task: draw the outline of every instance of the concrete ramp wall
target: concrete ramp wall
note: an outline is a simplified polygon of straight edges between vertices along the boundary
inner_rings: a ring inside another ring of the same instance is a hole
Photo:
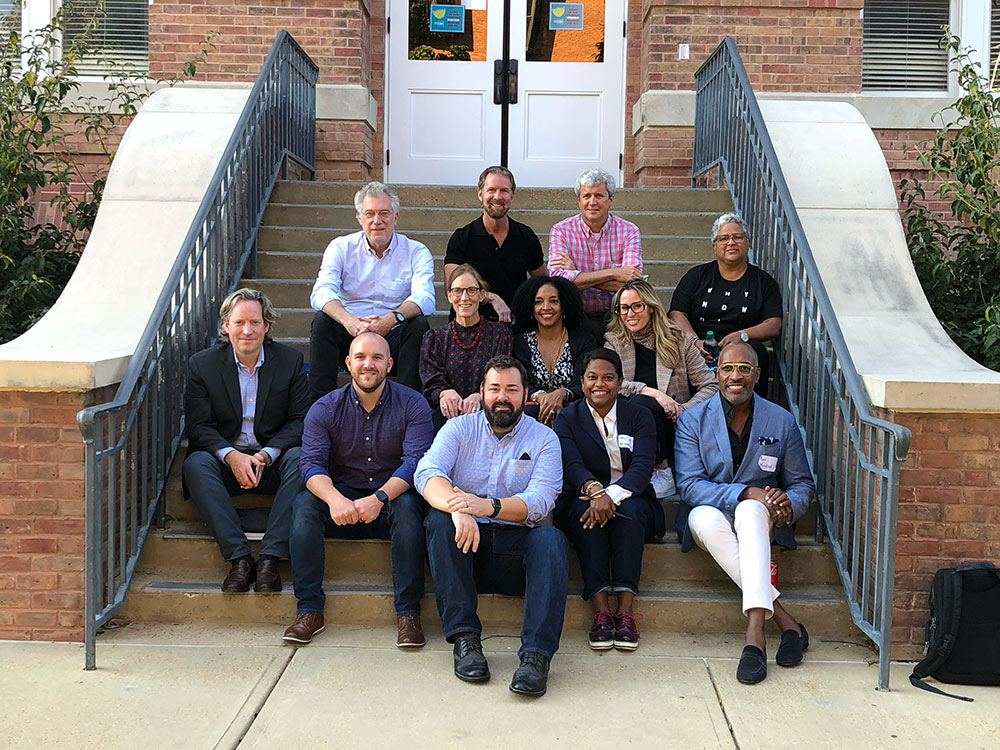
[[[124,373],[240,115],[249,93],[244,90],[214,90],[186,88],[159,90],[148,99],[126,131],[111,168],[103,198],[87,248],[71,280],[53,308],[26,334],[0,347],[0,388],[47,389],[92,389],[119,382]]]
[[[986,369],[964,354],[945,333],[927,302],[912,265],[898,211],[897,193],[877,140],[861,114],[848,103],[762,100],[760,106],[792,197],[851,354],[874,406],[897,410],[1000,411],[1000,373]]]

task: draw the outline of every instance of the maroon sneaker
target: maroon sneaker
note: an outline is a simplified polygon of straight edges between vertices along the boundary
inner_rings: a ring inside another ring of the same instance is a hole
[[[615,630],[613,640],[613,645],[615,649],[624,650],[634,650],[637,648],[639,639],[639,631],[636,623],[634,614],[629,612],[614,614],[614,622]]]
[[[613,647],[615,639],[615,620],[611,610],[602,610],[595,613],[593,624],[589,632],[588,637],[590,647],[594,650],[607,650]]]

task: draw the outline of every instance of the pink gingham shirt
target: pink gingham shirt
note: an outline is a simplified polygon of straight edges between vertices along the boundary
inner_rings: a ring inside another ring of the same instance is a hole
[[[550,275],[563,277],[573,281],[580,272],[589,272],[627,265],[635,265],[642,269],[642,255],[639,229],[635,224],[611,214],[598,235],[593,235],[579,213],[553,225],[549,237],[549,260],[548,271]],[[590,313],[604,313],[609,309],[613,296],[611,292],[594,287],[581,290],[585,312]],[[551,259],[556,252],[566,253],[572,261],[577,270],[567,270],[555,268],[551,265]]]

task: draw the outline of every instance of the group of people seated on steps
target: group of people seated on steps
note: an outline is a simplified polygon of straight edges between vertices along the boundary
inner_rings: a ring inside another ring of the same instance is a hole
[[[576,182],[579,213],[550,228],[547,268],[534,230],[508,216],[517,186],[509,169],[490,166],[479,178],[477,195],[484,213],[452,234],[444,260],[444,285],[452,314],[449,324],[430,330],[426,317],[435,311],[434,266],[428,247],[394,230],[401,208],[396,191],[380,182],[367,183],[354,197],[361,231],[334,239],[326,249],[310,299],[313,309],[308,376],[300,352],[271,340],[276,312],[264,293],[244,287],[221,303],[219,343],[189,358],[185,397],[188,449],[183,468],[185,487],[231,567],[221,587],[227,593],[282,591],[278,561],[289,559],[298,612],[282,639],[304,645],[324,630],[325,538],[389,538],[398,647],[417,648],[426,644],[420,616],[427,562],[445,639],[454,645],[454,672],[463,681],[489,680],[477,609],[478,593],[497,593],[525,598],[519,662],[509,689],[523,695],[542,696],[561,634],[568,587],[568,536],[580,561],[584,599],[593,602],[590,648],[635,650],[640,638],[635,614],[644,544],[666,534],[662,497],[680,495],[674,526],[683,552],[696,545],[707,551],[740,588],[747,630],[736,678],[752,684],[766,677],[765,621],[773,618],[781,632],[776,662],[797,665],[809,643],[806,629],[780,605],[770,573],[771,543],[794,549],[794,524],[811,503],[814,488],[801,437],[791,413],[766,400],[766,341],[780,333],[782,305],[775,279],[748,262],[749,235],[736,214],[720,215],[711,231],[716,260],[691,268],[678,283],[668,310],[644,275],[640,231],[612,212],[615,180],[602,170],[587,170]],[[230,496],[248,492],[274,495],[256,561]],[[345,368],[351,380],[338,388],[339,368]]]

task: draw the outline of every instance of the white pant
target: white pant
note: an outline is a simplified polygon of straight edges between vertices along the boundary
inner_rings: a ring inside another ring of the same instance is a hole
[[[743,594],[743,614],[754,608],[765,609],[769,618],[773,613],[772,603],[781,594],[770,582],[770,549],[772,521],[767,508],[758,501],[747,499],[738,503],[734,513],[727,513],[715,507],[703,505],[692,508],[688,517],[688,525],[696,544],[710,553],[720,566],[741,589]]]

